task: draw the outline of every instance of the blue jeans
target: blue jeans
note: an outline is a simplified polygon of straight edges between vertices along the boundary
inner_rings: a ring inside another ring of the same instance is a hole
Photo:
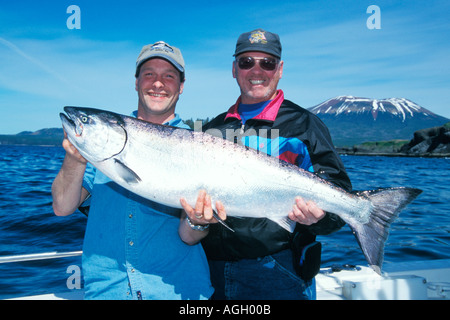
[[[293,267],[292,251],[288,249],[275,254],[255,259],[244,259],[237,261],[209,261],[211,276],[211,282],[216,291],[211,299],[220,300],[316,300],[316,288],[314,279],[307,282],[303,281],[296,273]]]

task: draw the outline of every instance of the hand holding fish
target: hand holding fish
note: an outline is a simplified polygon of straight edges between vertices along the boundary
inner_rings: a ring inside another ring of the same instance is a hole
[[[80,153],[75,147],[68,139],[67,136],[67,134],[64,130],[64,138],[62,144],[62,145],[66,152],[66,155],[79,162],[84,165],[87,164],[87,161]]]
[[[180,199],[180,202],[187,215],[191,222],[195,225],[206,225],[212,223],[216,223],[219,221],[213,216],[215,215],[212,208],[211,198],[205,190],[200,190],[198,196],[197,201],[194,208],[191,207],[184,198]],[[222,220],[226,220],[226,213],[225,209],[223,205],[220,201],[216,201],[216,208],[218,217]]]
[[[195,225],[206,225],[210,223],[215,223],[220,222],[214,216],[210,197],[205,190],[200,190],[194,209],[189,205],[184,198],[180,200],[182,206],[191,222]],[[294,206],[291,212],[289,212],[288,217],[295,222],[305,225],[311,225],[316,223],[325,217],[325,212],[321,209],[312,201],[305,202],[302,197],[296,197]],[[226,220],[226,213],[223,204],[217,200],[216,207],[219,216],[222,220]]]
[[[197,243],[207,235],[209,230],[208,227],[211,223],[223,222],[226,218],[226,213],[223,204],[218,200],[215,205],[217,213],[214,212],[212,206],[211,197],[207,194],[205,190],[201,190],[198,195],[196,203],[194,208],[190,206],[184,198],[180,198],[180,203],[185,213],[181,216],[179,231],[180,238],[187,244],[192,245]]]
[[[288,217],[292,220],[304,225],[311,225],[318,222],[325,216],[325,212],[317,206],[314,202],[310,201],[306,202],[300,197],[295,198],[295,203],[292,210],[289,214]]]

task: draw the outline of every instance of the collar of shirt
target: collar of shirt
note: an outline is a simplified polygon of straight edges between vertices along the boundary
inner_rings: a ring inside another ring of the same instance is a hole
[[[173,114],[176,116],[167,122],[163,123],[163,125],[165,125],[182,128],[189,129],[189,125],[188,127],[182,120],[176,112],[175,114]],[[137,118],[138,111],[136,110],[131,113],[131,116]]]
[[[256,117],[252,118],[258,120],[275,121],[279,109],[281,105],[284,100],[284,94],[281,89],[277,91],[277,95]],[[234,105],[230,107],[225,118],[226,119],[232,117],[237,119],[242,120],[241,116],[239,113],[239,106],[241,103],[241,97],[239,97],[237,101]]]
[[[253,104],[246,104],[240,103],[238,109],[239,114],[241,117],[243,125],[247,121],[245,120],[254,118],[259,115],[272,100],[268,100],[270,101],[264,101],[259,103]]]

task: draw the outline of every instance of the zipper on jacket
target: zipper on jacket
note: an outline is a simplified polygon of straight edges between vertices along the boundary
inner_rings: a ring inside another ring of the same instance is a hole
[[[240,135],[243,135],[245,131],[245,124],[242,124],[241,127],[240,131]]]
[[[239,144],[240,142],[241,137],[244,135],[245,131],[245,124],[242,123],[242,119],[241,122],[241,127],[239,133],[239,135],[234,134],[234,142],[235,144]]]

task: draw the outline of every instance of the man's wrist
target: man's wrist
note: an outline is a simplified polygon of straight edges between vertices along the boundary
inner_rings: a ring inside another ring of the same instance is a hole
[[[187,223],[191,229],[198,231],[205,231],[209,228],[209,224],[203,225],[197,225],[193,224],[189,217],[186,217],[186,219]]]

